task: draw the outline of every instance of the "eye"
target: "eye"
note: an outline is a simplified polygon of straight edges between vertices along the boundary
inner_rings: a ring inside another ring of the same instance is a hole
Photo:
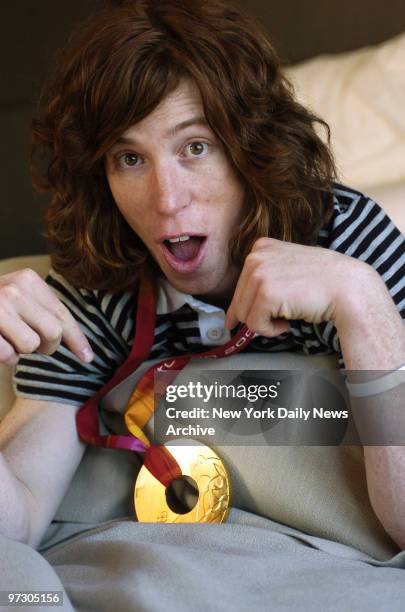
[[[125,166],[127,166],[132,167],[137,165],[137,160],[138,162],[139,156],[135,153],[125,153],[121,155],[120,155],[118,159],[119,163]]]
[[[209,145],[206,143],[198,141],[194,141],[194,142],[188,144],[186,147],[191,153],[193,157],[199,157],[203,156],[204,153],[206,153]]]

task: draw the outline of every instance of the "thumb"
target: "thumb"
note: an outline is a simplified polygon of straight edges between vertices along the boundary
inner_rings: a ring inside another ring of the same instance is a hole
[[[277,318],[275,319],[271,319],[269,322],[269,329],[270,331],[272,336],[276,336],[281,334],[290,330],[290,327],[289,322],[285,319],[281,318]]]
[[[239,321],[238,319],[231,308],[229,308],[226,314],[225,322],[224,323],[225,327],[229,330],[231,330],[236,326]]]

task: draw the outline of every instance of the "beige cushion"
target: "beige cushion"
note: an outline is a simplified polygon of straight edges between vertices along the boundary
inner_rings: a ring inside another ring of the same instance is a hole
[[[379,185],[372,186],[367,189],[367,195],[368,195],[381,205],[388,215],[395,223],[400,230],[405,234],[405,179],[398,183]]]
[[[32,255],[30,256],[23,256],[0,260],[0,276],[9,273],[26,268],[30,268],[37,272],[43,279],[46,275],[50,266],[50,257],[47,255]]]
[[[365,191],[369,186],[388,184],[405,180],[405,33],[379,45],[341,54],[319,56],[291,67],[286,71],[295,85],[298,98],[328,122],[331,128],[333,148],[343,181]]]
[[[311,534],[351,545],[379,559],[387,559],[397,552],[397,548],[381,526],[372,509],[368,497],[362,447],[326,447],[262,446],[258,447],[225,447],[218,449],[231,473],[233,484],[233,502],[235,506],[263,515]],[[132,500],[134,479],[137,467],[135,457],[130,452],[89,447],[77,471],[69,489],[56,515],[56,520],[88,523],[108,520],[132,514]],[[271,366],[275,369],[288,369],[314,367],[336,367],[335,358],[311,358],[291,353],[278,353],[271,356]],[[259,369],[269,365],[270,355],[258,354],[225,359],[229,368],[244,369]],[[15,266],[30,267],[44,275],[48,265],[48,258],[18,258],[0,263],[0,274],[11,271]],[[3,413],[11,404],[10,368],[1,367],[0,392],[2,398],[9,398],[3,405]],[[204,359],[204,368],[214,367]]]

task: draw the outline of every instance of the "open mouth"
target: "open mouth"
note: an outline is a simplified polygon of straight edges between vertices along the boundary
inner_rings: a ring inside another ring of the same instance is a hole
[[[172,242],[168,240],[164,240],[164,245],[177,260],[182,261],[189,261],[197,257],[201,246],[205,239],[205,236],[190,236],[188,237],[183,237],[179,240],[175,242]]]
[[[207,250],[208,237],[203,235],[187,236],[189,235],[173,240],[164,240],[161,244],[162,253],[168,265],[176,272],[180,274],[185,274],[189,275],[197,271],[205,258]]]

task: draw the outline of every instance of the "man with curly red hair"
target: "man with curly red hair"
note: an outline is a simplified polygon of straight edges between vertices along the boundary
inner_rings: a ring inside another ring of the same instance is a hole
[[[29,269],[0,278],[0,361],[17,365],[13,378],[17,402],[2,424],[0,438],[5,456],[0,455],[2,534],[38,546],[82,457],[85,446],[76,436],[75,409],[96,392],[127,357],[134,335],[134,314],[142,272],[158,282],[159,294],[151,359],[201,351],[227,343],[241,323],[257,334],[245,351],[301,350],[308,354],[337,353],[341,367],[351,370],[397,370],[405,361],[405,335],[402,319],[405,315],[405,239],[377,204],[364,195],[338,183],[331,152],[315,131],[316,122],[328,130],[324,122],[297,102],[266,33],[254,20],[219,0],[196,1],[178,0],[129,0],[103,8],[80,26],[58,58],[33,125],[34,154],[46,155],[46,168],[35,175],[35,186],[53,193],[46,220],[53,264],[45,283]],[[368,484],[373,507],[387,531],[400,546],[405,546],[405,525],[398,519],[405,507],[405,493],[398,494],[404,475],[404,451],[399,447],[365,448]]]

